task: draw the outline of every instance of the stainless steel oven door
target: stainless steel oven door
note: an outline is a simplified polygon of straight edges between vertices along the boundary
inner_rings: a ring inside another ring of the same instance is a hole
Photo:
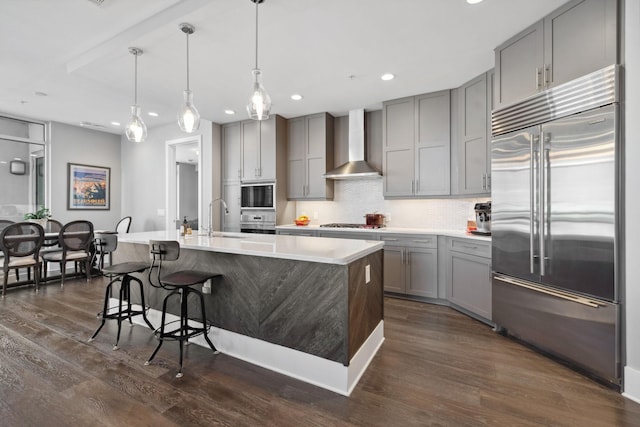
[[[241,232],[268,234],[275,234],[276,215],[275,210],[267,210],[257,211],[253,210],[247,211],[242,210],[241,215],[240,226]]]

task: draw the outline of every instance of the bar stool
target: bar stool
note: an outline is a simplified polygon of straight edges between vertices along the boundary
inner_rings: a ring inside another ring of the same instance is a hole
[[[191,338],[202,334],[215,355],[219,352],[208,337],[210,326],[206,319],[203,293],[192,286],[203,284],[208,280],[221,275],[217,273],[187,270],[179,271],[162,276],[161,273],[163,261],[174,261],[179,258],[180,248],[178,241],[150,241],[149,246],[152,263],[149,272],[149,281],[152,286],[159,287],[170,291],[164,299],[160,327],[154,331],[159,341],[157,346],[150,358],[144,363],[148,366],[155,356],[165,340],[179,341],[180,350],[180,368],[175,378],[182,378],[183,354],[183,344]],[[167,305],[169,299],[174,296],[178,296],[180,300],[180,319],[166,323]],[[189,317],[188,296],[192,293],[198,298],[201,312],[201,318],[196,320],[202,325],[195,325]],[[166,330],[171,324],[176,322],[180,324],[174,329]],[[152,271],[157,268],[155,281],[152,277]]]
[[[146,316],[146,306],[144,296],[143,284],[140,279],[131,275],[134,273],[142,273],[150,267],[147,263],[131,262],[126,262],[102,268],[103,273],[111,278],[106,288],[103,309],[97,316],[101,319],[101,323],[93,335],[89,338],[88,342],[92,342],[98,334],[104,325],[107,319],[115,319],[118,323],[117,335],[113,350],[119,350],[118,345],[121,331],[121,327],[123,320],[128,319],[131,327],[133,324],[131,318],[140,314],[151,330],[155,329]],[[137,282],[139,286],[141,299],[141,309],[133,309],[131,299],[131,281]],[[114,307],[109,307],[109,299],[111,295],[113,285],[118,282],[121,282],[118,300],[118,305]],[[123,305],[123,301],[127,303]]]

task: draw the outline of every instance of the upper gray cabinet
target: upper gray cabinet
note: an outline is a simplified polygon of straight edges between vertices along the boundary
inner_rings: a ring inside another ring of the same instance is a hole
[[[249,120],[240,122],[241,154],[241,180],[244,182],[267,181],[276,181],[277,175],[278,151],[284,152],[284,145],[286,145],[286,136],[285,131],[286,122],[281,116],[272,116],[270,119],[262,121]],[[282,150],[278,146],[283,145]]]
[[[288,120],[287,179],[287,198],[293,200],[311,199],[316,200],[333,200],[334,186],[333,181],[322,176],[329,170],[333,168],[334,117],[325,113],[311,115],[295,118]]]
[[[233,181],[239,181],[241,178],[241,153],[240,153],[242,137],[242,132],[241,123],[230,123],[222,126],[222,152],[223,160],[222,165],[224,182]]]
[[[485,194],[490,192],[490,157],[489,153],[490,129],[490,112],[492,105],[492,88],[493,70],[479,76],[466,83],[457,89],[458,102],[457,109],[458,116],[457,125],[457,135],[454,148],[454,170],[452,174],[452,194],[466,195],[471,194]]]
[[[383,185],[384,197],[414,197],[450,194],[450,90],[443,91],[384,102],[383,107]]]
[[[546,89],[569,81],[599,69],[618,62],[617,49],[617,0],[574,0],[564,5],[546,17],[505,42],[495,49],[495,92],[496,108],[500,108]]]

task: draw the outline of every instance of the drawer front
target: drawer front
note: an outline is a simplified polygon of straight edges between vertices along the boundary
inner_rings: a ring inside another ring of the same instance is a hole
[[[416,235],[412,236],[404,234],[405,235],[394,235],[380,234],[380,240],[387,242],[390,245],[425,248],[437,248],[437,235]]]
[[[487,258],[491,258],[491,246],[489,242],[485,242],[474,239],[454,238],[449,239],[449,249],[452,251],[464,253],[466,254],[475,255]]]

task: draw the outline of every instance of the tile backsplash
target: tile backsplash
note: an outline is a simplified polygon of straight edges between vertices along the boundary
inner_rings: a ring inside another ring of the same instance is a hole
[[[296,215],[308,215],[311,219],[312,224],[319,224],[335,222],[354,223],[365,223],[364,215],[368,213],[381,213],[386,216],[387,226],[392,227],[426,228],[460,230],[466,229],[467,218],[475,218],[473,207],[476,202],[484,202],[490,198],[465,198],[402,200],[384,200],[383,195],[383,179],[372,179],[370,180],[347,180],[335,182],[335,192],[333,201],[299,201],[296,205]]]

